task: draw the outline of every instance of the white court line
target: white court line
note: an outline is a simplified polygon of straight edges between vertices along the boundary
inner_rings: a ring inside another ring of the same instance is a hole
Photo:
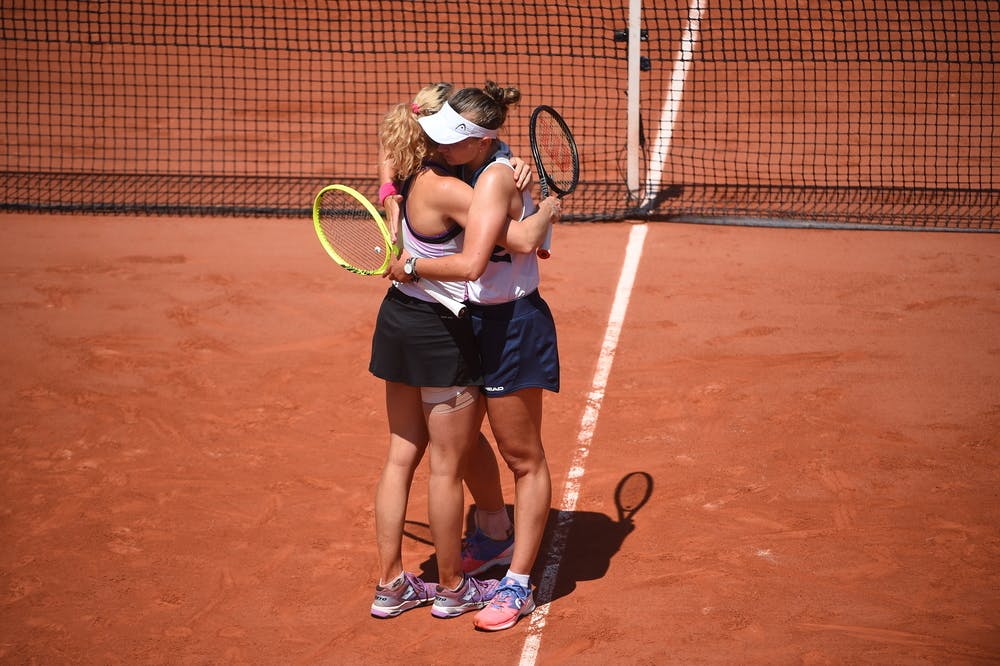
[[[646,232],[645,224],[632,227],[623,267],[596,370],[577,440],[577,447],[567,477],[542,579],[538,587],[538,598],[547,601],[532,613],[520,660],[520,666],[534,666],[537,658],[555,584],[571,526],[588,455],[633,283]],[[680,109],[682,93],[697,41],[703,11],[708,0],[692,0],[688,12],[688,20],[681,37],[681,49],[676,58],[669,92],[661,117],[657,138],[652,150],[647,175],[647,200],[659,189],[664,164],[668,155],[675,121]]]
[[[658,128],[657,138],[652,147],[647,172],[645,201],[650,201],[660,189],[661,185],[663,168],[668,156],[676,118],[680,111],[683,90],[699,36],[700,22],[708,0],[693,0],[689,6],[687,23],[681,37],[681,46],[675,60],[669,92],[663,108]]]
[[[647,230],[646,224],[636,224],[631,230],[622,269],[587,403],[582,419],[575,452],[568,473],[542,579],[538,587],[538,598],[544,600],[551,599],[572,522],[587,458],[617,347],[618,342],[631,294]],[[537,657],[542,634],[550,606],[549,602],[541,605],[532,613],[520,660],[520,666],[533,666]]]

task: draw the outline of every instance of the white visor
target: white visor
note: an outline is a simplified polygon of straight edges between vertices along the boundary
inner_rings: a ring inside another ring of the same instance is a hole
[[[494,138],[498,136],[497,130],[487,129],[463,117],[446,102],[438,112],[428,116],[423,116],[417,119],[424,131],[432,140],[439,144],[450,145],[471,137],[482,138]]]

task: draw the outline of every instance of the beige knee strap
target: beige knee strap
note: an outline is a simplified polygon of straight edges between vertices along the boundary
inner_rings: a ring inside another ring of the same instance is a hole
[[[454,386],[450,387],[421,387],[421,394],[422,402],[430,406],[431,411],[435,413],[448,413],[458,411],[474,404],[478,397],[478,387],[467,387]]]

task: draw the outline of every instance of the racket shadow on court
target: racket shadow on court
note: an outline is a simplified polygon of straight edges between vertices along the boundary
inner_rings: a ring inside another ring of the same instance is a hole
[[[617,515],[612,517],[600,512],[550,510],[545,531],[531,576],[536,588],[536,603],[546,603],[571,594],[579,581],[595,580],[604,577],[625,540],[636,528],[634,516],[650,499],[653,489],[653,479],[646,471],[634,471],[624,475],[614,489],[614,499]],[[422,543],[432,545],[427,524],[407,520],[404,536]],[[418,575],[429,581],[438,581],[437,559],[433,553],[419,565]],[[482,578],[500,578],[506,573],[507,566],[497,566],[476,576]],[[552,570],[558,567],[558,573],[550,591],[541,585],[547,568]],[[470,507],[466,520],[467,530],[474,530],[473,511]],[[508,514],[513,515],[513,506],[507,505]]]

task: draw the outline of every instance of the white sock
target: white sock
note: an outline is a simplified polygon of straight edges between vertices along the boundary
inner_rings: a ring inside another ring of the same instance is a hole
[[[405,573],[401,571],[391,582],[381,585],[381,587],[388,587],[390,588],[395,587],[402,582]]]
[[[509,578],[514,580],[516,582],[522,587],[527,588],[529,587],[529,574],[518,574],[508,570],[507,575],[506,573],[505,578]]]

